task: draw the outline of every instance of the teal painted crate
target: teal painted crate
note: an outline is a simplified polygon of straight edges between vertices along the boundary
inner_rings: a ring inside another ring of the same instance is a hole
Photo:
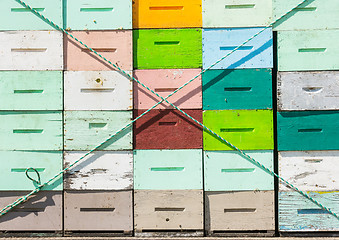
[[[24,171],[28,168],[35,168],[39,172],[41,183],[44,183],[53,177],[60,171],[62,170],[63,162],[63,156],[62,151],[0,151],[0,169],[1,173],[0,178],[0,191],[17,191],[32,190],[38,186],[37,184],[27,178]],[[63,178],[62,175],[44,187],[43,190],[63,190]],[[28,174],[32,178],[37,180],[37,174],[33,170],[29,170]]]
[[[1,98],[0,105],[0,110],[63,110],[63,73],[60,71],[0,71],[0,94]]]
[[[203,189],[202,178],[202,150],[134,150],[134,189],[145,190],[172,190],[195,189]]]
[[[0,150],[62,150],[63,135],[62,131],[63,123],[61,111],[25,111],[20,112],[0,111],[0,122],[2,123],[0,127]]]
[[[64,150],[91,150],[114,134],[123,127],[132,121],[132,111],[64,111]],[[97,150],[127,150],[132,149],[132,128],[131,126],[111,139]]]
[[[204,151],[204,191],[233,191],[274,190],[274,177],[245,158],[236,151]],[[273,151],[246,151],[246,153],[267,168],[273,171]]]
[[[127,29],[132,29],[132,1],[108,0],[68,0],[64,10],[67,15],[66,24],[70,29],[75,30],[104,30]]]
[[[0,31],[17,30],[56,30],[53,27],[17,2],[13,0],[1,0],[0,17]],[[55,23],[62,27],[63,23],[62,10],[62,0],[25,0],[25,4],[26,3],[40,13],[51,20]]]
[[[281,151],[293,151],[316,150],[335,150],[339,149],[339,141],[337,141],[339,133],[339,111],[297,111],[295,112],[278,112],[277,118],[278,150]]]
[[[202,74],[203,104],[203,110],[215,110],[238,109],[272,109],[272,69],[242,69],[240,70],[208,70]]]

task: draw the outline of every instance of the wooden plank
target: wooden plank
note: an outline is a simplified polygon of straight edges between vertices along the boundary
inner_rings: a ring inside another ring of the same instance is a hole
[[[28,111],[24,112],[14,111],[0,111],[0,122],[2,123],[0,127],[0,150],[37,150],[41,151],[46,150],[62,150],[62,143],[63,139],[62,130],[62,111],[33,111],[35,112]]]
[[[130,151],[102,151],[100,152],[94,152],[87,157],[80,163],[76,165],[65,175],[64,184],[64,188],[68,190],[128,190],[133,188],[133,153]],[[65,167],[69,166],[72,163],[84,156],[86,152],[76,151],[64,152],[64,159]]]
[[[65,110],[128,110],[132,109],[132,81],[118,72],[114,71],[65,71],[64,76],[64,83],[65,89],[64,93],[65,103]],[[127,73],[131,74],[131,70]]]
[[[137,121],[134,125],[134,149],[202,149],[202,127],[195,122],[184,115],[177,110],[169,110],[152,110]],[[202,121],[202,110],[185,110],[185,112],[201,123]],[[145,112],[145,110],[134,110],[134,116],[135,118]]]
[[[200,74],[201,70],[197,69],[159,69],[154,70],[137,70],[133,72],[136,79],[145,84],[151,89],[164,98],[193,78]],[[195,79],[195,80],[168,99],[172,103],[182,109],[202,109],[202,100],[201,75]],[[162,100],[148,91],[139,84],[135,82],[134,85],[134,105],[136,109],[148,109],[160,101]],[[173,107],[165,102],[163,102],[154,109],[173,109]]]
[[[262,190],[274,190],[274,178],[265,171],[258,167],[235,151],[204,151],[204,191],[239,191]],[[265,150],[267,151],[247,151],[246,153],[266,167],[273,171],[273,151]]]
[[[295,231],[299,232],[322,231],[339,231],[339,221],[335,217],[321,209],[316,205],[298,193],[296,192],[279,192],[279,230],[283,232],[291,232]],[[337,214],[339,211],[338,205],[339,194],[338,192],[307,192],[311,197],[330,209]]]
[[[4,31],[0,33],[0,58],[5,60],[0,62],[0,70],[63,70],[63,36],[61,32],[55,31]]]
[[[64,10],[67,14],[67,18],[66,22],[68,27],[73,30],[104,30],[127,29],[132,29],[132,1],[106,0],[73,0],[71,1],[67,1],[67,5]]]
[[[134,52],[134,69],[169,69],[192,68],[200,68],[202,64],[202,60],[201,29],[153,29],[149,30],[133,30]]]
[[[79,39],[108,60],[110,61],[124,70],[132,70],[132,61],[133,56],[132,47],[132,30],[119,30],[111,31],[105,30],[107,31],[71,31],[70,33],[75,37]],[[104,71],[117,70],[111,65],[100,58],[92,52],[68,36],[65,36],[65,70],[84,71]]]
[[[255,38],[230,55],[222,61],[211,68],[212,69],[232,69],[255,68],[273,68],[273,38],[272,29],[268,28]],[[202,37],[203,49],[203,70],[208,68],[255,34],[262,30],[262,28],[224,28],[220,29],[203,29]]]
[[[292,112],[278,112],[277,117],[277,121],[278,151],[297,151],[320,150],[335,150],[339,149],[339,142],[336,140],[339,133],[338,123],[339,125],[339,111],[305,111],[301,112],[294,111]]]
[[[132,191],[118,191],[114,192],[110,191],[66,191],[64,197],[65,204],[64,205],[64,227],[66,231],[129,231],[133,230]]]
[[[133,28],[183,28],[198,27],[202,27],[202,17],[201,0],[136,0],[133,3]]]
[[[269,25],[272,21],[272,0],[207,0],[203,0],[202,5],[203,3],[203,27],[206,28],[239,27],[263,27]]]
[[[134,189],[162,190],[169,189],[167,190],[196,189],[203,189],[202,178],[203,180],[202,171],[202,150],[134,150]]]
[[[203,112],[203,121],[205,125],[235,146],[243,150],[269,150],[273,149],[273,114],[272,110],[221,110],[215,111],[209,110]],[[234,150],[229,146],[206,131],[203,132],[204,143],[204,150]]]
[[[64,111],[64,150],[91,150],[99,144],[107,139],[131,121],[132,113],[131,111]],[[108,141],[97,150],[127,150],[132,149],[132,128],[131,126]]]
[[[271,230],[271,231],[275,229],[274,213],[274,191],[247,191],[245,192],[205,192],[205,198],[206,202],[205,207],[205,229],[208,231],[221,231],[225,232],[230,231]]]
[[[339,151],[290,151],[286,152],[279,152],[279,173],[282,177],[302,191],[328,191],[339,190],[339,177],[336,170],[336,162],[339,156]],[[279,190],[286,191],[288,190],[284,184],[280,184]]]
[[[203,230],[203,190],[154,190],[156,191],[148,190],[134,190],[134,227],[136,232],[151,230],[176,230],[180,231],[191,230]]]
[[[0,230],[11,231],[62,231],[62,192],[57,192],[43,191],[38,194],[28,199],[28,201],[18,206],[14,209],[5,215],[1,217],[0,226]],[[30,192],[6,191],[2,191],[0,194],[0,209],[12,203],[19,198],[29,193]]]
[[[272,109],[272,71],[269,69],[242,69],[238,70],[208,70],[202,74],[203,94],[203,109],[206,110],[242,109]]]

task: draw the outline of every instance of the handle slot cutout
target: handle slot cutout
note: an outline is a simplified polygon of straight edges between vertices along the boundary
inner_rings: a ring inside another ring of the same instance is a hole
[[[156,41],[155,40],[154,45],[180,45],[180,41]]]
[[[26,172],[26,169],[28,168],[11,168],[11,172],[17,172],[21,173],[24,172],[22,173]],[[38,172],[44,172],[45,170],[45,168],[33,168]]]
[[[159,212],[166,211],[171,211],[182,212],[186,209],[184,208],[179,208],[163,207],[164,208],[159,207],[155,207],[154,210],[155,211],[161,211]]]
[[[23,134],[36,133],[43,133],[43,129],[15,129],[14,128],[13,133]]]
[[[89,127],[90,129],[97,128],[102,128],[106,127],[107,123],[89,123]]]
[[[313,93],[321,91],[323,88],[321,87],[303,87],[302,90],[308,92]]]
[[[157,88],[156,87],[155,92],[173,92],[177,90],[179,88]]]
[[[305,159],[304,161],[308,163],[319,163],[323,161],[323,159]]]
[[[101,92],[112,92],[116,89],[112,88],[83,88],[79,91],[86,93]]]
[[[299,214],[329,214],[326,210],[322,209],[298,209],[297,212]]]
[[[228,88],[224,88],[224,91],[251,91],[252,89],[252,87],[232,87]]]
[[[47,50],[47,48],[11,48],[11,52],[46,52]]]
[[[43,90],[35,90],[31,89],[33,90],[14,90],[14,94],[23,94],[38,93],[42,93],[45,91]]]
[[[151,171],[182,171],[186,168],[184,167],[153,167],[155,168],[150,168]]]
[[[159,126],[176,126],[177,122],[159,122]]]
[[[227,173],[231,173],[246,172],[254,172],[255,170],[255,168],[235,168],[233,169],[221,169],[221,172]]]
[[[97,52],[117,52],[117,48],[93,48],[91,49]],[[91,53],[92,51],[86,48],[82,48],[81,51],[84,52]]]
[[[80,208],[80,212],[112,212],[116,209],[114,208]]]
[[[27,8],[11,8],[11,12],[20,12],[18,13],[23,12],[31,12],[31,10]],[[38,12],[42,12],[46,9],[44,8],[33,8],[33,9]]]
[[[225,213],[252,213],[256,212],[256,208],[232,208],[226,209],[225,207],[224,212]]]
[[[237,5],[225,5],[225,9],[245,9],[254,8],[255,6],[255,4],[239,4]]]
[[[322,129],[318,128],[313,128],[315,129],[298,129],[298,132],[303,133],[313,133],[322,132]]]
[[[222,128],[221,127],[220,132],[254,132],[254,128]]]
[[[113,11],[113,8],[80,8],[80,12],[109,12]]]
[[[240,46],[242,47],[234,46],[221,46],[220,49],[221,50],[231,51],[236,49],[237,47],[237,50],[244,50],[242,51],[246,50],[245,51],[251,50],[255,47],[251,46]]]
[[[298,11],[316,11],[317,8],[315,7],[302,7],[304,8],[300,7],[293,10]]]
[[[303,53],[318,53],[325,52],[327,48],[300,48],[299,50],[298,48],[298,52]]]
[[[184,8],[184,6],[151,6],[150,5],[149,10],[183,10]]]

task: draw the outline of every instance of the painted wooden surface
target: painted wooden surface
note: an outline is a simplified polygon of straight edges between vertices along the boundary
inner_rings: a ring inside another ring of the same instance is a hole
[[[290,151],[284,152],[279,152],[279,175],[302,191],[328,191],[339,190],[339,177],[337,173],[337,162],[339,158],[339,151]],[[279,189],[283,191],[289,190],[281,183]]]
[[[282,111],[305,110],[339,110],[339,105],[338,101],[339,95],[339,73],[335,71],[323,71],[319,72],[278,72],[278,110]]]
[[[203,110],[243,109],[272,109],[272,71],[269,69],[240,69],[238,70],[209,70],[202,74],[203,104]]]
[[[268,28],[252,40],[243,46],[216,65],[211,69],[233,69],[256,68],[273,68],[273,42],[272,29]],[[203,53],[203,69],[206,69],[240,45],[255,34],[262,30],[262,28],[221,28],[217,29],[203,29],[202,33]]]
[[[0,110],[63,110],[63,86],[62,71],[0,71],[0,94],[1,98],[0,105]]]
[[[64,195],[64,227],[66,231],[131,231],[133,228],[132,195],[132,191],[66,191]]]
[[[198,27],[202,27],[202,17],[201,0],[133,0],[133,28],[183,28]]]
[[[150,30],[133,30],[134,68],[137,69],[168,69],[191,68],[201,68],[202,62],[201,29],[154,29]]]
[[[67,6],[68,7],[64,9],[67,15],[66,24],[70,29],[75,30],[103,30],[126,29],[132,29],[132,1],[104,0],[72,0],[66,2]]]
[[[301,195],[295,192],[279,192],[279,231],[339,231],[339,221],[335,217],[321,209],[316,205]],[[325,206],[331,209],[332,212],[339,213],[339,203],[338,205],[339,193],[337,192],[307,192],[311,197],[318,201]]]
[[[38,185],[27,178],[25,172],[27,168],[35,168],[38,172],[42,183],[46,182],[53,177],[60,171],[62,170],[63,162],[63,156],[61,151],[0,151],[1,166],[0,168],[2,173],[0,176],[0,191],[22,191],[35,189]],[[43,190],[63,190],[63,185],[62,183],[63,179],[62,174],[60,177],[50,183],[49,185],[45,186]],[[31,169],[28,173],[30,177],[37,180],[38,178],[36,173]]]
[[[0,111],[0,122],[2,123],[0,127],[0,150],[51,150],[62,150],[62,143],[63,139],[62,128],[62,112],[42,111],[36,111],[32,112],[28,111],[24,112],[12,111]]]
[[[204,151],[204,191],[238,191],[261,190],[274,190],[274,178],[265,171],[251,162],[235,151]],[[251,151],[245,152],[248,154],[267,168],[273,171],[273,151],[267,151]]]
[[[272,110],[230,110],[214,111],[211,110],[203,112],[203,123],[226,140],[242,150],[269,150],[274,148],[273,140],[273,114]],[[204,150],[233,150],[232,148],[222,141],[205,131],[203,134],[204,142]]]
[[[278,40],[277,44],[278,48],[278,71],[303,71],[326,70],[339,70],[339,48],[336,40],[339,36],[339,30],[316,30],[310,31],[307,30],[303,31],[282,31],[278,32]]]
[[[107,59],[124,70],[132,70],[132,60],[133,56],[132,47],[132,30],[122,30],[110,31],[72,31],[71,34],[77,38]],[[100,58],[92,52],[69,37],[65,37],[65,70],[86,71],[98,71],[105,70],[103,71],[116,70],[114,67]]]
[[[219,231],[238,231],[271,230],[275,230],[274,205],[274,191],[247,191],[243,192],[205,192],[205,228],[208,232]]]
[[[214,0],[203,0],[202,5],[203,3],[203,27],[206,28],[231,27],[256,27],[265,26],[269,25],[272,21],[272,1],[270,0]]]
[[[125,76],[116,71],[64,71],[64,86],[65,110],[129,110],[133,108],[132,104],[132,81]],[[130,70],[127,74],[131,74]]]
[[[203,189],[202,178],[202,150],[134,150],[134,189],[161,190],[169,189],[170,190],[193,189]]]
[[[174,191],[162,190],[134,190],[134,223],[135,231],[138,232],[148,230],[203,230],[203,190],[178,190]]]
[[[0,33],[0,57],[2,60],[0,63],[0,70],[63,70],[63,36],[61,32],[55,31],[4,31]]]
[[[17,207],[5,215],[1,216],[0,223],[0,230],[5,231],[62,231],[62,192],[41,191],[39,194],[35,195],[26,202]],[[1,209],[9,204],[13,203],[14,201],[30,192],[6,191],[0,191],[0,207]]]
[[[338,29],[339,23],[339,15],[337,14],[339,11],[339,2],[336,0],[328,0],[325,5],[324,2],[320,0],[307,0],[307,1],[288,15],[280,20],[274,26],[274,30],[280,31],[285,30],[312,30],[317,29],[321,30],[328,29]],[[288,11],[293,8],[297,6],[301,2],[297,0],[291,0],[287,1],[283,0],[273,0],[273,16],[274,20],[278,19]]]
[[[64,150],[91,150],[114,134],[123,127],[127,125],[131,121],[132,113],[131,111],[64,111]],[[129,127],[108,141],[97,150],[127,150],[132,149],[132,127]]]
[[[95,152],[91,154],[78,164],[73,167],[65,176],[64,183],[64,189],[71,190],[128,190],[133,188],[133,153],[130,151],[101,151],[99,152]],[[68,167],[72,163],[79,159],[87,153],[84,151],[72,151],[64,153],[64,167]]]
[[[190,80],[200,74],[201,70],[199,69],[157,69],[155,70],[138,70],[134,71],[134,77],[161,96],[165,98],[170,94]],[[202,109],[202,100],[201,75],[192,82],[169,98],[167,100],[182,109]],[[136,109],[148,109],[160,101],[162,100],[144,88],[138,83],[134,82],[134,105]],[[165,102],[163,102],[154,109],[174,109],[171,105]]]
[[[0,31],[17,30],[54,30],[54,28],[50,25],[41,19],[29,10],[24,7],[16,1],[2,1],[0,11]],[[60,26],[62,26],[63,21],[62,14],[62,0],[27,0],[25,2],[38,12],[42,14]]]
[[[316,150],[335,150],[339,149],[339,142],[336,140],[339,133],[339,111],[306,111],[300,112],[294,111],[296,112],[278,112],[277,118],[278,151],[293,151]]]
[[[198,149],[202,148],[202,127],[188,118],[177,110],[152,110],[134,123],[134,149]],[[202,110],[185,110],[185,112],[200,122],[202,122]],[[141,115],[146,110],[134,110],[134,118]]]

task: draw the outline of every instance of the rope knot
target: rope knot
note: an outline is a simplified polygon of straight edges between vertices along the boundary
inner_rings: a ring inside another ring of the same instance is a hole
[[[29,167],[31,168],[27,168],[25,171],[26,177],[34,183],[38,184],[36,185],[41,185],[41,181],[39,172],[35,168]],[[37,180],[33,178],[30,176],[29,175],[30,170],[32,173],[32,171],[36,173],[37,179]]]

